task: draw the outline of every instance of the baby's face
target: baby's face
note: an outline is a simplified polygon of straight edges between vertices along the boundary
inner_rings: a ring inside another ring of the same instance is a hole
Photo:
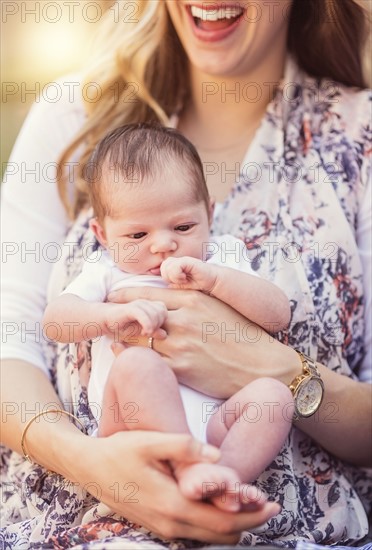
[[[182,174],[169,172],[163,175],[160,183],[141,184],[131,187],[125,184],[116,201],[112,215],[105,217],[101,235],[99,229],[95,231],[100,241],[108,251],[117,266],[123,271],[134,274],[147,274],[160,275],[160,267],[163,261],[170,256],[178,257],[187,256],[203,259],[203,243],[209,242],[209,214],[204,202],[195,203],[191,196],[190,187],[183,178]]]

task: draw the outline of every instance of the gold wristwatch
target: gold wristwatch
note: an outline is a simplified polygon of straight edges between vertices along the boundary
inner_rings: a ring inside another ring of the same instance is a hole
[[[315,362],[308,356],[296,350],[295,351],[299,354],[302,364],[302,373],[300,374],[290,383],[289,388],[291,391],[294,399],[295,409],[295,414],[294,419],[297,419],[312,416],[320,408],[324,393],[324,385]]]

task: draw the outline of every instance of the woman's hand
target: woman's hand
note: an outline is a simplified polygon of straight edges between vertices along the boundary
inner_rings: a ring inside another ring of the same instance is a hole
[[[214,397],[227,398],[258,376],[272,376],[288,384],[298,373],[302,365],[295,351],[277,341],[261,328],[248,320],[223,302],[197,291],[150,288],[131,288],[117,291],[109,294],[109,301],[126,302],[139,298],[162,301],[168,309],[168,317],[164,326],[167,336],[165,340],[154,340],[154,349],[164,356],[180,382]],[[136,337],[125,341],[132,345],[147,346],[147,339]],[[268,319],[268,330],[270,330],[270,319]]]
[[[166,324],[167,338],[161,341],[155,339],[153,348],[164,356],[180,381],[211,396],[226,398],[258,376],[271,376],[288,385],[301,371],[301,363],[296,352],[291,348],[281,344],[227,305],[200,292],[149,288],[120,290],[110,295],[110,300],[125,301],[140,298],[162,300],[170,311]],[[341,459],[362,466],[371,467],[371,427],[372,412],[371,385],[356,381],[332,371],[325,366],[317,364],[326,388],[321,407],[315,415],[297,422],[297,426],[330,452]],[[147,345],[147,340],[139,337],[136,344]]]
[[[168,538],[174,537],[199,539],[206,542],[233,543],[238,541],[240,532],[262,524],[280,511],[277,504],[264,502],[259,510],[238,513],[224,512],[208,503],[188,501],[180,492],[176,482],[165,465],[166,461],[196,462],[201,461],[213,462],[219,458],[219,451],[213,447],[202,445],[187,435],[137,431],[120,432],[106,438],[94,438],[83,435],[64,414],[57,422],[51,422],[45,414],[37,422],[33,422],[27,433],[27,450],[34,461],[76,483],[97,493],[97,487],[102,494],[95,495],[119,514]],[[1,402],[8,405],[2,419],[2,442],[22,454],[20,443],[25,423],[38,411],[62,406],[50,382],[41,370],[28,363],[15,360],[3,360],[1,364]],[[14,403],[23,405],[10,408]]]
[[[263,523],[280,511],[280,505],[264,501],[257,510],[235,513],[222,511],[209,503],[190,501],[182,495],[175,480],[166,465],[166,461],[189,463],[204,461],[212,462],[218,459],[219,453],[216,448],[201,444],[188,435],[137,431],[120,432],[106,438],[86,438],[83,447],[80,440],[80,456],[84,456],[84,460],[78,461],[81,465],[81,471],[76,472],[76,459],[74,467],[74,475],[81,486],[100,488],[99,498],[114,511],[133,522],[143,526],[164,538],[186,538],[223,544],[232,544],[238,542],[240,533]]]

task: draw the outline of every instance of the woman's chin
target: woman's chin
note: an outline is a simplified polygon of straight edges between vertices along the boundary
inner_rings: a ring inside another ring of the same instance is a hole
[[[198,72],[202,73],[205,77],[222,79],[223,78],[237,77],[242,73],[242,69],[237,62],[235,55],[230,62],[225,53],[209,52],[203,55],[203,52],[197,52],[190,56],[190,60],[191,68]]]

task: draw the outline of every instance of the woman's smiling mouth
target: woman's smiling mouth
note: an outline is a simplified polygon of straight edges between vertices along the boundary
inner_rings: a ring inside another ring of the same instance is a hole
[[[197,37],[203,40],[210,41],[216,41],[225,38],[239,23],[245,11],[243,7],[239,5],[230,5],[225,3],[219,4],[204,4],[197,4],[187,5],[186,8],[192,23],[193,30]]]

